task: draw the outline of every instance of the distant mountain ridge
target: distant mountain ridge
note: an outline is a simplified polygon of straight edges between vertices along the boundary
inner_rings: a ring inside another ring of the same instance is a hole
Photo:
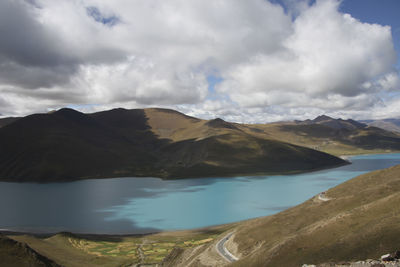
[[[351,119],[345,120],[340,119],[335,119],[325,115],[322,115],[317,117],[313,120],[297,121],[299,125],[300,124],[306,124],[304,125],[317,124],[324,125],[330,127],[334,129],[346,129],[351,130],[358,129],[362,129],[367,127],[367,125]]]
[[[400,134],[398,133],[389,131],[350,119],[348,120],[336,119],[323,115],[311,120],[260,124],[244,125],[240,128],[248,133],[252,132],[255,136],[273,138],[278,140],[308,147],[329,153],[335,155],[358,154],[377,153],[386,153],[400,150]]]
[[[366,120],[362,121],[362,122],[375,127],[381,128],[388,131],[396,132],[400,133],[400,119],[390,118],[389,119],[375,120]]]
[[[80,179],[135,176],[149,176],[167,178],[176,178],[218,176],[231,176],[244,174],[279,173],[287,173],[312,170],[346,164],[343,160],[321,152],[269,138],[260,138],[242,131],[239,126],[219,119],[209,121],[197,119],[172,110],[160,109],[137,109],[133,110],[117,109],[90,114],[86,114],[70,109],[62,109],[52,113],[31,115],[17,120],[0,128],[0,179],[8,181],[24,181],[47,182],[76,180]]]

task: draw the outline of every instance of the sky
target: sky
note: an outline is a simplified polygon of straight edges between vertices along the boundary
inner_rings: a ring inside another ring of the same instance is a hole
[[[369,119],[400,118],[400,0],[268,0],[145,0],[0,0],[0,117],[17,116],[47,112],[67,106],[87,113],[120,107],[128,108],[162,107],[175,109],[190,115],[207,119],[219,117],[229,121],[253,123],[312,118],[324,114],[337,118]]]

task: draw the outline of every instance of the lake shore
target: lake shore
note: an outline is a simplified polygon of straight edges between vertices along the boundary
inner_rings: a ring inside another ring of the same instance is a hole
[[[367,171],[384,168],[400,163],[400,154],[391,154],[392,160],[376,160],[376,166],[371,165],[371,159],[355,159],[352,163],[340,167],[298,174],[267,176],[242,176],[226,179],[221,177],[215,178],[172,180],[130,178],[87,180],[77,182],[60,184],[30,184],[2,183],[0,190],[1,201],[0,210],[4,215],[0,220],[0,226],[4,232],[51,234],[65,231],[77,233],[101,234],[122,236],[126,235],[149,234],[187,229],[195,229],[216,225],[227,224],[276,213],[298,204],[330,188]],[[47,200],[57,198],[57,206]],[[183,219],[180,215],[183,208],[187,214]],[[21,201],[22,195],[31,201]],[[5,203],[15,203],[10,206]],[[380,153],[376,158],[382,157]],[[11,206],[13,210],[7,211]]]

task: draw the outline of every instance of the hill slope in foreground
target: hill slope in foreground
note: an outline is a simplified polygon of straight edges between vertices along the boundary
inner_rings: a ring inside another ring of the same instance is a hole
[[[399,249],[400,227],[400,165],[391,168],[366,174],[353,179],[325,192],[329,201],[322,201],[317,197],[309,200],[298,206],[273,216],[245,222],[238,227],[234,239],[243,258],[233,266],[298,266],[304,263],[318,263],[379,258],[379,256]]]
[[[36,114],[18,119],[0,128],[0,180],[6,181],[43,182],[66,181],[90,178],[123,177],[130,176],[149,176],[167,178],[176,178],[218,176],[229,176],[245,174],[273,174],[315,170],[345,164],[343,160],[322,152],[270,138],[257,136],[239,129],[236,125],[219,119],[209,121],[193,118],[172,110],[158,109],[142,109],[132,110],[118,109],[90,114],[86,114],[70,109],[62,109],[48,114]]]
[[[229,251],[240,259],[228,266],[273,266],[286,267],[301,266],[305,264],[319,264],[333,262],[344,262],[371,259],[379,259],[381,255],[399,250],[400,226],[400,165],[387,169],[373,172],[359,176],[327,191],[324,199],[317,196],[297,206],[272,216],[264,217],[241,222],[220,236],[219,240],[229,233],[233,233],[226,246]],[[206,258],[216,258],[215,246],[216,241],[200,252],[192,251],[195,256],[187,258],[190,253],[185,253],[171,261],[171,266],[216,266],[227,265],[227,262],[221,261],[206,262]]]
[[[171,232],[132,237],[88,236],[79,236],[60,234],[51,237],[41,238],[24,235],[9,235],[13,239],[26,243],[35,250],[58,263],[67,266],[94,266],[99,263],[109,266],[116,266],[143,263],[159,264],[163,261],[163,266],[219,266],[230,265],[216,252],[216,244],[229,233],[233,233],[226,246],[229,251],[240,259],[229,266],[301,266],[306,263],[313,264],[353,261],[369,259],[377,259],[384,254],[399,250],[400,226],[400,165],[388,169],[372,172],[355,178],[327,191],[323,201],[317,196],[297,206],[272,216],[264,217],[227,225],[190,231]]]
[[[0,257],[1,261],[0,265],[3,266],[33,267],[56,267],[60,266],[51,260],[41,255],[24,243],[19,242],[1,235],[0,236]]]

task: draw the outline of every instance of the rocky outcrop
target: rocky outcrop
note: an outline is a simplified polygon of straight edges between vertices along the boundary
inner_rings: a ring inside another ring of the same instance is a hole
[[[303,264],[302,267],[386,267],[391,266],[396,267],[400,267],[400,250],[396,251],[397,252],[386,254],[381,256],[379,260],[368,259],[368,260],[352,262],[329,263],[318,264],[317,265],[309,264]]]

